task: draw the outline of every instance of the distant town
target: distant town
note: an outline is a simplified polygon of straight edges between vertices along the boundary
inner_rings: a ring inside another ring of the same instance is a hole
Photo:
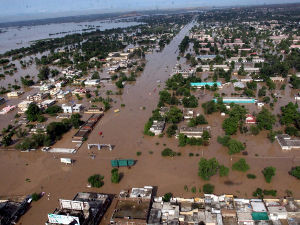
[[[48,225],[149,224],[248,225],[257,224],[300,225],[300,109],[298,105],[300,98],[300,4],[283,4],[246,7],[181,10],[159,13],[135,13],[109,20],[104,16],[90,24],[80,21],[82,29],[65,32],[57,30],[60,25],[57,19],[50,20],[55,24],[49,32],[49,38],[37,40],[19,40],[17,36],[9,42],[15,47],[0,54],[0,174],[2,182],[0,188],[0,225],[17,224],[21,225],[44,224]],[[37,32],[35,26],[49,26],[41,21],[31,24],[25,23],[20,33]],[[0,40],[7,30],[1,27]]]

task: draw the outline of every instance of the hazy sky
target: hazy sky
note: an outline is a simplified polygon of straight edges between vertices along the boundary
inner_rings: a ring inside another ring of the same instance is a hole
[[[45,14],[49,15],[54,13],[59,15],[63,12],[76,12],[97,11],[102,12],[123,11],[130,10],[153,9],[159,9],[187,7],[202,6],[226,6],[239,5],[260,4],[285,3],[300,2],[300,0],[0,0],[1,17],[31,14]]]

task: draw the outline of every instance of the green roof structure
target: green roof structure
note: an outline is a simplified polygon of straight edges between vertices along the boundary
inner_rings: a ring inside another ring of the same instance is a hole
[[[252,212],[252,219],[255,221],[265,220],[269,220],[269,218],[267,212]]]

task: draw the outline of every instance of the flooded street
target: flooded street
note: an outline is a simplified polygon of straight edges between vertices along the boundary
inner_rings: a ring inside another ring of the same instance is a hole
[[[59,198],[72,199],[77,192],[84,191],[91,191],[116,194],[123,189],[147,185],[158,186],[158,196],[170,191],[177,196],[191,197],[198,195],[184,191],[184,186],[201,188],[205,182],[198,175],[198,163],[201,156],[208,158],[215,157],[222,164],[229,167],[243,155],[237,155],[230,157],[224,147],[217,143],[217,135],[225,135],[220,125],[224,119],[217,113],[206,117],[212,129],[212,137],[210,146],[178,147],[178,142],[175,138],[143,136],[143,127],[158,103],[158,93],[163,87],[177,61],[179,43],[194,25],[194,21],[183,28],[180,32],[162,52],[154,53],[146,56],[147,63],[144,71],[134,84],[126,84],[122,96],[112,96],[115,102],[112,107],[98,123],[87,140],[75,155],[53,154],[39,151],[27,153],[2,151],[0,155],[0,195],[22,195],[43,191],[50,194],[49,200],[45,195],[40,201],[32,203],[32,208],[22,217],[18,224],[26,225],[39,224],[44,224],[47,219],[47,214],[53,211],[57,207]],[[267,132],[257,136],[247,135],[233,137],[247,144],[248,156],[244,156],[251,169],[247,172],[256,174],[256,180],[246,179],[246,173],[230,171],[229,176],[221,178],[217,174],[208,182],[215,185],[215,194],[229,193],[242,197],[251,197],[254,190],[258,187],[277,190],[279,196],[284,195],[286,190],[292,190],[295,197],[300,197],[300,190],[299,181],[287,174],[290,168],[300,163],[300,153],[296,151],[283,153],[276,141],[272,143],[266,138]],[[136,165],[131,168],[120,168],[123,177],[119,184],[111,184],[111,168],[110,159],[137,159]],[[104,176],[104,186],[99,189],[86,188],[88,177],[97,173]],[[265,182],[261,170],[267,166],[273,166],[277,168],[276,175],[270,185]],[[55,147],[69,147],[73,145],[71,138],[76,130],[71,130]],[[160,153],[166,146],[183,155],[172,158],[163,158]],[[99,151],[95,148],[88,151],[87,144],[110,144],[114,146],[113,150],[104,149]],[[59,162],[59,157],[70,157],[76,161],[71,165],[64,165]],[[201,103],[212,98],[208,94],[199,100],[198,112],[203,113]],[[97,156],[94,160],[89,156],[93,153]],[[191,157],[187,156],[192,153],[200,155]],[[120,109],[120,113],[114,113],[114,109]],[[107,224],[107,220],[103,219],[102,224]],[[98,135],[99,131],[103,132],[103,136]],[[137,156],[136,152],[141,152],[141,156]],[[126,107],[120,107],[123,103]]]

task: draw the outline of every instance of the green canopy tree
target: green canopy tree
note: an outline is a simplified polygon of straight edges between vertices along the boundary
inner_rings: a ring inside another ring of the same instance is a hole
[[[42,113],[41,109],[38,107],[36,103],[31,103],[28,107],[28,108],[25,112],[26,118],[31,122],[37,121],[39,117]]]
[[[204,180],[209,180],[211,176],[215,175],[217,172],[219,167],[219,163],[217,162],[216,158],[212,158],[208,160],[204,158],[201,158],[198,165],[199,167],[198,171],[198,175]]]
[[[257,120],[257,125],[260,130],[266,129],[267,130],[271,130],[276,121],[276,119],[274,115],[272,115],[272,114],[268,109],[264,108],[258,113],[256,120]]]

